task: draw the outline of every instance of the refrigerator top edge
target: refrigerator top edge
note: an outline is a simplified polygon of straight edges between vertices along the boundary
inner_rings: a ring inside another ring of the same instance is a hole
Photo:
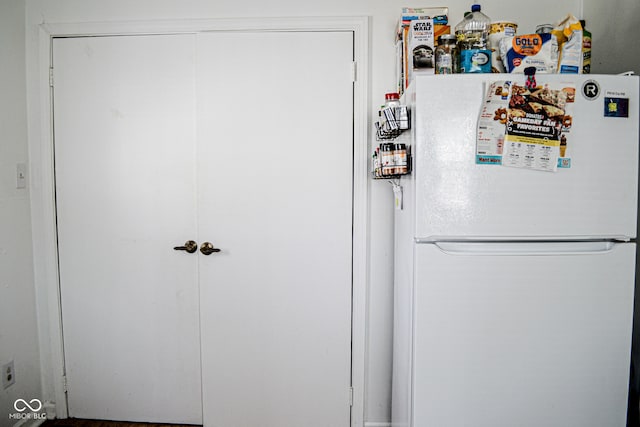
[[[453,80],[462,80],[466,79],[471,80],[487,81],[502,80],[520,80],[524,81],[527,77],[523,74],[509,73],[470,73],[466,74],[433,74],[435,75],[419,74],[415,75],[409,87],[434,79]],[[625,79],[636,80],[640,79],[640,75],[630,75],[625,73],[621,74],[554,74],[538,73],[534,77],[548,80],[563,81],[581,81],[605,79],[615,79],[620,78]]]
[[[449,81],[462,82],[467,81],[471,82],[475,81],[484,83],[503,80],[520,81],[524,82],[527,77],[523,74],[501,73],[469,73],[467,74],[436,74],[432,75],[418,74],[414,76],[412,81],[405,90],[401,98],[403,104],[411,105],[411,99],[415,100],[415,95],[416,91],[421,91],[420,86],[432,84],[435,80],[439,83]],[[640,75],[623,73],[621,74],[536,74],[536,78],[542,81],[557,82],[579,82],[583,83],[589,81],[614,81],[617,79],[623,79],[620,81],[635,81],[636,88],[639,88]]]

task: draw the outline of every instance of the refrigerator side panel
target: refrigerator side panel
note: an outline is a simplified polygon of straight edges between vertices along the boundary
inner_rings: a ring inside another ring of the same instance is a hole
[[[402,188],[403,200],[402,210],[395,210],[395,221],[394,228],[395,236],[394,259],[394,308],[393,347],[392,400],[392,427],[406,427],[410,425],[411,406],[412,352],[413,307],[414,249],[413,236],[415,232],[415,181],[413,176],[409,175],[397,181]],[[398,141],[412,144],[413,132],[402,134]],[[412,93],[410,89],[405,95],[405,101],[411,106]]]
[[[588,253],[559,254],[551,244],[539,243],[548,246],[550,250],[533,250],[531,255],[484,254],[442,251],[436,244],[416,244],[415,292],[413,426],[473,427],[567,427],[625,427],[626,416],[634,288],[635,243],[615,243],[610,250]]]
[[[417,223],[416,237],[439,240],[463,236],[467,238],[546,238],[636,237],[638,156],[638,77],[586,75],[537,75],[538,84],[551,83],[575,86],[576,92],[568,144],[571,160],[570,167],[548,172],[476,163],[476,127],[485,89],[491,81],[525,78],[517,75],[416,76],[416,92],[417,114],[414,121],[416,131]],[[592,99],[582,93],[597,84],[599,96]],[[621,114],[629,117],[610,117],[610,108],[619,108]]]

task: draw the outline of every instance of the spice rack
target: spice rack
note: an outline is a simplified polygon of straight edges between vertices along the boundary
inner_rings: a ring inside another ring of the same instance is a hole
[[[373,169],[372,173],[373,179],[394,179],[410,174],[412,170],[412,165],[410,147],[404,143],[382,142],[375,150],[373,156]]]
[[[379,120],[375,123],[376,127],[376,140],[381,141],[393,140],[396,138],[404,131],[410,129],[410,115],[407,106],[401,105],[396,106],[385,106],[380,109],[378,114]]]
[[[372,158],[372,171],[373,179],[394,179],[411,173],[411,159],[410,146],[404,143],[395,141],[404,131],[410,129],[410,112],[406,105],[399,105],[398,96],[396,93],[385,94],[386,104],[380,108],[378,113],[379,121],[375,123],[376,127],[376,139],[380,142],[374,151]]]

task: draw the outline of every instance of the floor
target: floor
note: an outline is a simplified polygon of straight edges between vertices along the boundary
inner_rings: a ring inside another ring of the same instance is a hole
[[[72,418],[64,419],[48,420],[42,424],[42,427],[195,427],[191,425],[167,424],[150,423],[130,422],[109,421],[101,420],[78,419]]]

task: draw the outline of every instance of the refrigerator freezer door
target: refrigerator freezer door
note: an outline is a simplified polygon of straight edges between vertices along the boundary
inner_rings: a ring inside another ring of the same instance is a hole
[[[476,164],[476,126],[487,81],[524,78],[513,75],[449,75],[416,77],[414,99],[414,146],[416,190],[416,237],[431,240],[447,240],[461,236],[469,238],[527,239],[532,238],[553,239],[600,237],[628,239],[636,236],[636,219],[638,160],[638,77],[565,75],[537,75],[538,84],[555,81],[569,82],[575,86],[576,94],[570,138],[571,167],[553,172],[544,172],[494,165]],[[628,99],[628,117],[605,117],[605,108],[610,99],[606,94],[614,94],[617,98]],[[592,100],[582,94],[582,87],[590,80],[598,83],[599,95]]]
[[[473,249],[448,247],[446,253],[435,244],[416,244],[416,273],[414,291],[413,372],[412,426],[481,427],[568,427],[625,427],[627,401],[633,304],[635,243],[617,243],[608,248],[574,248],[565,255],[555,244],[533,243],[531,249],[521,248],[518,255],[507,254],[502,249],[494,250],[491,244],[476,243]]]

